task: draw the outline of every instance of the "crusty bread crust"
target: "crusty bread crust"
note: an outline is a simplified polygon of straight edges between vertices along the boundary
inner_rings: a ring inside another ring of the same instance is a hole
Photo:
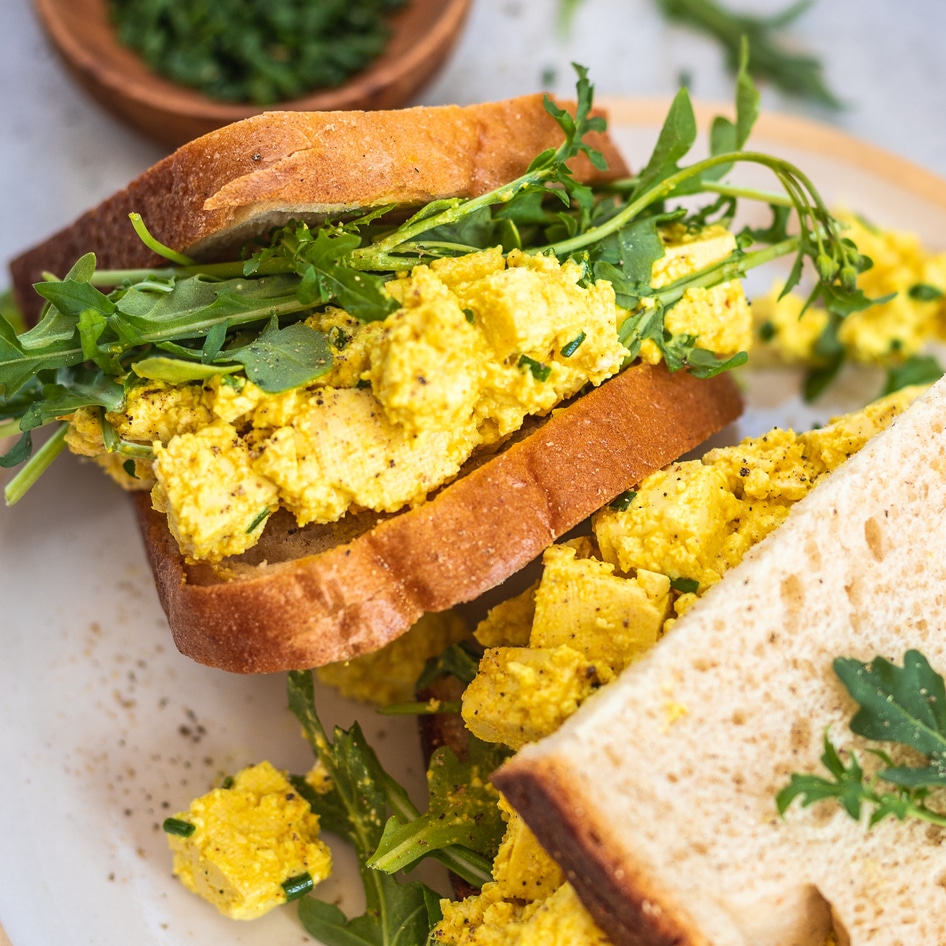
[[[826,730],[839,751],[855,751],[869,778],[883,764],[848,726],[857,707],[831,669],[837,656],[869,661],[879,654],[900,664],[907,649],[918,648],[940,673],[946,668],[946,532],[946,381],[941,381],[794,507],[786,520],[686,613],[656,648],[584,704],[555,734],[523,749],[492,777],[543,844],[562,864],[585,904],[616,946],[732,946],[821,946],[831,930],[852,946],[889,946],[946,942],[946,911],[942,908],[946,855],[942,831],[915,819],[854,820],[833,800],[802,808],[796,802],[781,819],[774,800],[793,772],[826,774],[821,759]],[[897,765],[908,757],[887,743]]]
[[[544,108],[544,96],[536,94],[491,103],[358,112],[269,112],[229,125],[186,144],[70,225],[11,262],[14,294],[28,319],[34,319],[43,300],[30,289],[46,271],[62,276],[84,252],[95,252],[100,269],[152,266],[162,262],[132,233],[127,214],[138,211],[154,237],[172,249],[208,261],[237,249],[244,241],[292,218],[305,219],[394,203],[419,205],[441,197],[474,197],[522,175],[535,155],[562,142],[561,129]],[[597,172],[583,154],[571,164],[576,175],[586,180],[623,176],[628,170],[609,136],[593,134],[587,140],[603,152],[609,171]]]
[[[493,780],[540,840],[548,854],[562,866],[566,878],[578,892],[584,906],[613,943],[623,946],[712,946],[692,923],[686,911],[669,890],[661,889],[641,865],[627,858],[606,841],[614,828],[575,784],[570,760],[562,756],[542,757],[521,768],[514,762],[494,773]]]
[[[727,375],[708,380],[638,364],[574,401],[566,410],[557,410],[534,432],[480,465],[421,505],[377,522],[355,537],[340,535],[335,527],[318,529],[313,548],[303,555],[298,544],[309,540],[308,529],[284,528],[264,546],[284,561],[226,560],[229,575],[186,565],[162,517],[151,510],[147,495],[136,499],[158,588],[178,649],[202,663],[245,674],[324,665],[377,649],[407,629],[425,612],[440,611],[473,599],[525,566],[552,542],[625,489],[705,440],[739,415],[742,405],[737,386]]]

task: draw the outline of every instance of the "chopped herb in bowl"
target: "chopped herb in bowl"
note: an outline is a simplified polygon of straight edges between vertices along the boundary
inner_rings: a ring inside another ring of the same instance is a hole
[[[170,0],[110,0],[110,12],[120,41],[135,50],[157,74],[219,100],[266,105],[297,99],[314,89],[338,87],[382,53],[390,33],[385,15],[405,4],[406,0],[192,0],[184,5]]]

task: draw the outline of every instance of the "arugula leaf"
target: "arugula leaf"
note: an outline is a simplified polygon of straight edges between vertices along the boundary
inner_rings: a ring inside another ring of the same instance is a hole
[[[681,88],[677,93],[666,116],[651,156],[640,176],[633,196],[647,192],[662,181],[679,171],[678,163],[691,149],[696,139],[697,131],[696,117],[686,88]]]
[[[424,946],[433,927],[442,917],[438,895],[425,885],[417,883],[402,885],[386,875],[380,873],[373,889],[384,890],[384,898],[369,898],[366,913],[350,921],[339,907],[311,896],[302,898],[299,902],[298,914],[304,929],[327,946]]]
[[[154,356],[138,360],[133,366],[134,373],[139,377],[151,380],[162,381],[169,384],[183,384],[196,381],[202,381],[217,375],[225,375],[240,369],[236,366],[216,366],[193,361],[183,358],[175,358],[160,356]]]
[[[281,329],[275,318],[263,333],[254,341],[238,349],[225,351],[220,357],[243,364],[247,377],[265,392],[278,393],[303,385],[323,375],[331,369],[333,362],[331,348],[324,334],[299,321]]]
[[[349,841],[355,850],[366,895],[366,913],[349,921],[338,908],[307,897],[300,900],[299,915],[308,932],[332,946],[392,946],[423,946],[433,925],[439,920],[439,897],[421,883],[403,884],[368,864],[381,842],[390,808],[402,823],[415,820],[419,814],[408,799],[404,789],[385,772],[357,723],[348,731],[336,728],[330,741],[315,708],[312,672],[294,671],[288,674],[287,688],[289,707],[302,725],[303,733],[332,780],[332,789],[322,796],[295,780],[327,830]],[[478,883],[490,878],[488,859],[455,844],[447,844],[433,854],[453,869],[476,868]]]
[[[894,765],[887,753],[879,750],[869,750],[885,764],[874,777],[865,782],[865,772],[855,754],[850,752],[847,766],[825,733],[822,761],[831,778],[816,775],[793,773],[788,784],[777,794],[776,805],[782,816],[796,797],[805,806],[824,800],[837,800],[852,818],[860,819],[864,805],[873,807],[867,824],[871,827],[888,816],[902,820],[910,816],[946,827],[946,814],[928,807],[925,801],[932,789],[946,787],[946,683],[918,650],[907,650],[901,668],[881,656],[866,663],[852,658],[838,658],[833,663],[833,669],[859,707],[849,724],[853,732],[866,738],[910,747],[924,757],[925,765]],[[882,790],[877,787],[878,782],[889,782],[893,790]]]
[[[470,641],[461,641],[449,646],[437,656],[428,659],[415,687],[415,691],[422,691],[428,688],[435,678],[444,674],[452,675],[465,684],[470,683],[477,674],[482,654],[481,650]]]
[[[860,707],[850,723],[852,731],[869,739],[898,742],[910,746],[926,756],[937,758],[946,752],[946,688],[942,679],[932,668],[923,654],[915,650],[910,650],[905,654],[903,666],[899,667],[880,656],[866,663],[850,658],[837,658],[832,668]]]
[[[743,149],[758,117],[760,104],[760,95],[748,74],[749,52],[748,41],[743,37],[740,49],[739,64],[737,72],[736,107],[736,123],[723,116],[717,116],[711,124],[710,137],[710,155],[716,155]],[[732,166],[720,165],[704,173],[704,179],[716,180],[724,176]]]
[[[21,430],[35,429],[81,408],[100,407],[107,411],[119,410],[124,402],[123,386],[97,372],[90,372],[80,367],[57,372],[55,382],[43,385],[42,398],[31,404],[20,419]]]
[[[10,468],[18,465],[26,461],[29,457],[32,451],[32,439],[29,430],[25,430],[10,449],[0,457],[0,468]]]
[[[919,283],[910,287],[908,291],[908,295],[910,299],[921,302],[936,302],[944,296],[944,292],[941,288],[925,283]]]
[[[0,317],[3,317],[13,329],[15,333],[20,333],[26,331],[26,324],[19,306],[16,301],[11,287],[0,291]]]
[[[303,278],[296,294],[307,305],[335,303],[360,320],[366,322],[383,319],[398,306],[383,288],[385,279],[351,268],[347,263],[347,258],[361,243],[359,236],[341,227],[314,231],[304,225],[282,230],[274,248],[279,247],[290,254],[296,272]],[[264,254],[271,257],[272,249]]]
[[[411,868],[424,858],[451,845],[461,845],[484,856],[488,864],[495,858],[505,827],[498,804],[498,794],[488,781],[490,775],[507,755],[502,748],[470,737],[469,759],[462,762],[449,747],[441,747],[432,754],[429,770],[429,803],[427,813],[405,823],[393,815],[388,821],[376,851],[368,862],[369,866],[388,873]]]

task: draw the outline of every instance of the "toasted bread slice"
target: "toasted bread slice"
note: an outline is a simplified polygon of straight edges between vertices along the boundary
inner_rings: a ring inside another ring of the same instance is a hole
[[[153,236],[170,248],[207,262],[232,254],[242,243],[292,219],[314,220],[325,216],[395,204],[421,205],[440,198],[478,196],[520,176],[538,153],[561,144],[562,130],[544,108],[544,96],[536,94],[491,103],[363,112],[269,112],[235,123],[186,144],[70,225],[14,260],[10,266],[17,301],[30,321],[38,314],[42,300],[31,288],[48,271],[62,277],[82,254],[95,251],[100,269],[154,266],[163,262],[134,235],[127,220],[130,212],[139,212]],[[626,176],[627,168],[608,135],[593,133],[586,140],[601,151],[609,170],[597,171],[583,154],[571,164],[575,175],[586,180]]]
[[[525,566],[551,542],[640,479],[699,444],[740,415],[742,404],[736,385],[727,374],[707,381],[660,367],[635,365],[559,410],[502,452],[479,464],[423,504],[388,517],[350,516],[338,523],[299,529],[289,515],[273,517],[256,549],[215,566],[187,565],[161,514],[152,511],[148,494],[135,494],[145,539],[161,599],[179,650],[200,662],[235,672],[251,673],[319,666],[375,650],[403,632],[425,612],[443,610],[479,596]]]
[[[856,706],[831,669],[836,656],[868,661],[879,655],[900,663],[908,648],[920,649],[940,672],[946,671],[946,531],[946,381],[941,381],[793,508],[787,520],[698,602],[651,653],[590,700],[555,734],[522,750],[493,778],[569,877],[596,920],[618,946],[822,946],[833,928],[841,944],[946,943],[943,878],[946,864],[942,830],[919,821],[888,818],[868,829],[868,811],[856,822],[833,800],[778,815],[775,798],[793,772],[826,774],[820,762],[826,729],[835,745],[856,751],[868,774],[882,764],[848,726]]]

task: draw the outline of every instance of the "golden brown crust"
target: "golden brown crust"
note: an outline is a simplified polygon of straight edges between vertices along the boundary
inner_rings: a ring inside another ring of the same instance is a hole
[[[644,870],[636,870],[632,857],[619,857],[604,840],[613,834],[607,823],[598,823],[594,817],[594,805],[585,804],[566,763],[556,757],[541,758],[526,766],[517,766],[517,756],[494,772],[491,780],[521,815],[552,858],[567,866],[566,877],[575,889],[587,910],[617,946],[709,946],[707,938],[685,921],[686,913],[666,892],[656,889]]]
[[[545,110],[541,94],[496,102],[467,106],[442,106],[366,112],[270,112],[229,125],[183,146],[78,220],[10,263],[14,291],[28,319],[36,317],[41,300],[30,288],[46,270],[62,276],[83,253],[95,251],[100,268],[152,266],[161,261],[132,233],[127,214],[138,211],[155,237],[172,249],[209,260],[290,217],[305,218],[394,203],[421,204],[440,197],[472,197],[486,192],[522,174],[536,154],[561,142],[561,130]],[[577,176],[587,179],[628,173],[619,153],[606,134],[587,138],[604,153],[610,171],[602,176],[583,155],[572,164]]]
[[[237,570],[232,580],[208,579],[207,570],[187,568],[161,516],[149,510],[147,496],[138,500],[147,545],[160,594],[178,649],[200,662],[236,672],[262,672],[317,666],[377,649],[407,629],[423,612],[443,610],[479,596],[525,566],[553,541],[624,490],[703,441],[738,416],[743,405],[735,384],[727,375],[700,381],[684,373],[644,365],[634,366],[555,413],[538,430],[447,487],[425,504],[385,519],[353,539],[282,562]],[[286,544],[298,539],[287,534]]]

